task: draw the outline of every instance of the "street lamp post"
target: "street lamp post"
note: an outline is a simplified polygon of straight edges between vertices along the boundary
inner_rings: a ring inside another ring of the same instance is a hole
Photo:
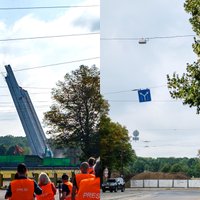
[[[107,167],[105,168],[103,173],[106,180],[107,181],[108,176],[108,172],[109,172]]]
[[[121,158],[121,176],[123,176],[123,151],[121,151],[121,156],[120,154]]]

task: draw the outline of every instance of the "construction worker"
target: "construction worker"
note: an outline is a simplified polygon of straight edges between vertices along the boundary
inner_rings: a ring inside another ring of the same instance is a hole
[[[100,179],[102,172],[101,167],[100,160],[98,160],[94,168],[95,173],[95,177],[94,178],[90,178],[82,180],[81,181],[79,185],[79,188],[78,193],[76,197],[76,200],[100,200]]]
[[[74,175],[73,181],[72,196],[72,200],[75,200],[76,193],[77,193],[79,189],[79,185],[81,181],[81,180],[89,178],[93,178],[95,177],[94,174],[89,174],[88,172],[89,166],[88,162],[82,162],[80,166],[80,169],[81,173],[77,174]]]
[[[62,200],[71,200],[72,188],[73,187],[71,181],[70,183],[69,178],[67,174],[63,174],[62,177],[62,190],[58,192],[62,195],[59,195],[59,199]]]
[[[35,194],[39,195],[42,194],[42,190],[39,186],[35,181],[28,178],[27,177],[27,168],[25,164],[23,163],[22,163],[18,165],[17,169],[18,177],[12,181],[11,182],[7,190],[5,195],[5,199],[14,200],[23,200],[21,199],[28,200],[33,200]]]
[[[53,182],[52,183],[49,177],[46,173],[42,172],[41,172],[38,179],[39,185],[42,190],[42,194],[40,195],[36,195],[36,199],[39,200],[55,200],[56,188]]]
[[[96,161],[94,157],[90,157],[88,160],[89,167],[88,172],[90,174],[94,174],[94,166],[96,162]]]

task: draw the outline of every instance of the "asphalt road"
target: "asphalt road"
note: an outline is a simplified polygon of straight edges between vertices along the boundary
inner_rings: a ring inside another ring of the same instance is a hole
[[[108,192],[108,191],[104,193],[101,192],[101,199],[104,200],[151,200],[199,200],[200,198],[200,189],[132,189],[128,188],[125,192],[118,191],[117,193],[113,192],[113,193]],[[0,190],[0,199],[3,200],[6,191],[4,190]],[[58,193],[57,192],[56,199],[57,200],[59,200],[58,195]]]
[[[120,199],[127,200],[195,200],[200,199],[200,189],[131,189],[127,188],[125,192],[118,191],[117,193],[113,192],[113,193],[108,192],[108,191],[104,193],[101,193],[101,199],[106,200],[122,200]]]

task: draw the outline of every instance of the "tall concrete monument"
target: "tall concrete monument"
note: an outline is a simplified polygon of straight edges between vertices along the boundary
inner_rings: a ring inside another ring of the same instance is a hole
[[[47,144],[47,140],[34,108],[30,98],[28,92],[18,85],[11,67],[10,65],[6,65],[5,67],[7,72],[7,76],[5,78],[15,105],[17,111],[23,127],[25,133],[33,155],[37,155],[41,157],[52,157],[52,153]]]

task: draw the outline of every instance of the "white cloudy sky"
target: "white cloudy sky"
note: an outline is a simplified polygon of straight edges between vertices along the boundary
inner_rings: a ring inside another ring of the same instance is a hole
[[[189,22],[189,14],[186,13],[183,6],[184,0],[153,0],[149,1],[143,0],[101,0],[101,91],[104,95],[105,99],[109,100],[110,108],[110,116],[112,120],[126,126],[131,137],[134,130],[138,130],[140,134],[138,142],[131,142],[138,156],[153,157],[167,157],[171,156],[178,157],[196,157],[198,149],[200,149],[200,117],[196,114],[196,110],[182,105],[181,101],[174,101],[170,96],[167,87],[166,75],[175,72],[181,74],[185,71],[186,63],[192,63],[197,59],[192,49],[193,37],[187,37],[168,39],[149,39],[147,43],[142,45],[138,44],[138,40],[113,40],[113,38],[145,38],[190,35],[195,35]],[[148,87],[151,91],[152,102],[139,103],[137,93],[132,89],[144,89]]]
[[[100,0],[70,0],[66,1],[60,0],[55,1],[45,0],[41,1],[37,0],[31,0],[27,1],[23,0],[15,1],[9,0],[0,2],[0,71],[2,75],[0,78],[0,136],[11,134],[17,136],[25,136],[24,132],[17,113],[6,83],[4,78],[6,74],[4,66],[10,64],[13,70],[19,85],[28,91],[40,120],[42,122],[43,116],[43,112],[48,111],[49,107],[52,103],[51,98],[51,88],[55,87],[58,80],[63,80],[65,74],[77,68],[82,64],[90,66],[94,64],[99,67],[99,58],[91,60],[42,68],[38,68],[30,70],[18,71],[16,70],[65,62],[75,61],[85,59],[99,57],[100,51],[100,35],[96,34],[85,36],[62,37],[58,38],[26,40],[6,41],[4,39],[23,38],[65,35],[91,33],[100,33]],[[70,6],[88,6],[93,4],[93,7],[66,8],[36,9],[24,9],[2,10],[2,8],[27,7]]]

